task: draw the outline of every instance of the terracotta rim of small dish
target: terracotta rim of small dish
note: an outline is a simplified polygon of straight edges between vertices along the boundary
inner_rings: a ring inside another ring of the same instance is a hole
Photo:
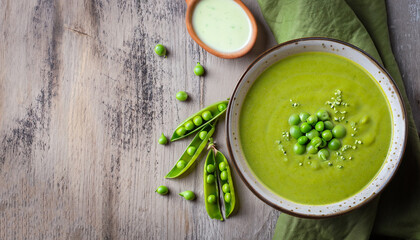
[[[232,0],[235,2],[244,10],[250,20],[252,31],[250,39],[247,45],[243,48],[238,51],[230,53],[225,53],[217,51],[211,48],[199,39],[195,32],[193,28],[192,19],[193,11],[195,7],[199,0],[186,0],[187,5],[187,9],[185,22],[186,22],[187,29],[192,39],[197,43],[204,49],[211,54],[221,58],[230,59],[242,57],[250,51],[254,45],[256,41],[258,30],[256,22],[254,17],[248,8],[239,0]]]
[[[335,39],[323,37],[307,37],[305,38],[300,38],[288,41],[277,45],[267,50],[258,56],[247,68],[238,81],[231,95],[226,114],[226,139],[229,155],[232,160],[235,171],[238,173],[241,179],[250,190],[261,200],[275,209],[293,216],[314,219],[319,219],[338,216],[342,215],[366,205],[368,203],[381,193],[392,180],[398,170],[405,152],[407,140],[408,130],[407,110],[404,102],[401,96],[401,92],[391,75],[389,73],[381,64],[365,51],[349,43]],[[321,40],[339,43],[347,46],[363,54],[370,60],[380,69],[384,72],[391,81],[391,83],[396,90],[396,93],[400,100],[401,109],[404,115],[405,127],[405,131],[406,131],[402,148],[402,153],[394,172],[388,181],[384,183],[381,189],[375,194],[368,197],[358,205],[352,207],[345,210],[334,213],[322,215],[312,215],[293,212],[273,203],[267,199],[254,188],[248,181],[239,169],[237,162],[234,157],[229,135],[230,130],[229,125],[230,119],[231,103],[238,88],[247,73],[255,64],[269,53],[286,45],[295,44],[299,42],[309,41],[310,40]]]

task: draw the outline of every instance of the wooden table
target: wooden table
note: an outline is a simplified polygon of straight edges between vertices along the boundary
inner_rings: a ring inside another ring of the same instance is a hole
[[[260,31],[256,45],[250,53],[241,59],[231,60],[220,59],[207,53],[191,40],[184,25],[185,5],[184,0],[122,1],[64,1],[42,0],[36,1],[0,0],[0,239],[263,239],[271,239],[277,217],[280,213],[256,198],[235,174],[236,185],[241,203],[240,211],[233,217],[224,222],[209,219],[204,208],[202,184],[202,160],[195,171],[182,180],[167,180],[163,178],[188,144],[188,140],[162,146],[157,144],[157,139],[163,131],[168,137],[176,125],[186,117],[206,105],[229,97],[236,82],[248,64],[259,54],[276,43],[263,19],[256,1],[244,0],[256,17]],[[418,126],[420,126],[420,61],[420,1],[388,1],[391,36],[396,57],[400,65]],[[176,194],[187,189],[195,190],[199,198],[191,203]],[[169,58],[161,58],[155,55],[153,49],[156,43],[166,44]],[[196,77],[191,70],[199,60],[208,71],[206,77]],[[224,126],[219,124],[216,140],[226,154]],[[174,96],[178,90],[186,90],[190,96],[189,102],[177,102]],[[167,196],[160,196],[153,191],[161,184],[167,185],[172,192]]]

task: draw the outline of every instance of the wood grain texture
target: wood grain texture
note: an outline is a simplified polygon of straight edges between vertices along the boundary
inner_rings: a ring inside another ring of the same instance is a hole
[[[176,124],[205,105],[229,97],[237,80],[250,62],[264,50],[276,44],[264,22],[256,1],[248,0],[244,1],[253,13],[259,25],[259,34],[255,48],[245,57],[234,60],[219,59],[205,52],[189,37],[184,24],[185,2],[181,0],[127,1],[84,0],[72,1],[35,0],[31,1],[0,0],[0,239],[271,239],[279,212],[259,201],[244,185],[235,174],[241,209],[236,215],[224,222],[210,220],[205,211],[202,186],[202,160],[196,170],[183,179],[167,180],[163,178],[186,147],[188,139],[165,146],[157,145],[157,139],[163,131],[169,137]],[[418,76],[419,36],[418,22],[420,8],[417,0],[389,4],[392,39],[396,55],[402,69],[417,123],[420,121]],[[185,201],[176,194],[186,189],[194,190],[199,198],[193,202]],[[222,152],[226,153],[223,120],[218,127],[216,138]],[[169,58],[156,57],[152,48],[158,43],[166,44]],[[207,70],[206,77],[196,77],[192,70],[198,60]],[[188,102],[176,102],[174,94],[181,89],[191,94]],[[171,191],[168,196],[161,196],[153,192],[161,184],[167,185]],[[409,20],[413,27],[403,26]]]

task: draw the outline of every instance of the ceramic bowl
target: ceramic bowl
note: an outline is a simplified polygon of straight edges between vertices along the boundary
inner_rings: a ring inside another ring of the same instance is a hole
[[[254,45],[256,41],[258,31],[256,22],[254,17],[250,11],[241,0],[232,0],[235,2],[244,10],[249,19],[251,27],[251,36],[249,42],[241,49],[235,52],[224,53],[211,48],[211,47],[207,46],[204,42],[200,40],[195,32],[193,27],[192,20],[193,13],[195,6],[200,0],[186,0],[187,5],[186,18],[185,20],[188,31],[193,40],[197,43],[204,49],[208,52],[218,57],[228,59],[238,58],[243,56],[251,50]]]
[[[311,218],[319,218],[335,216],[356,209],[371,200],[383,190],[396,171],[402,158],[406,143],[407,130],[406,111],[398,89],[388,72],[375,60],[362,50],[350,44],[337,40],[325,38],[304,38],[290,41],[276,46],[260,55],[247,69],[238,82],[231,97],[227,113],[226,127],[228,148],[233,164],[244,183],[257,197],[274,208],[292,215]],[[384,92],[390,104],[390,109],[392,117],[392,141],[387,156],[381,169],[371,182],[355,195],[336,203],[324,205],[309,205],[299,204],[288,200],[274,193],[257,180],[251,169],[249,168],[242,150],[239,135],[239,120],[242,104],[250,88],[259,75],[276,62],[289,56],[303,52],[325,52],[335,54],[351,60],[357,63],[369,72]]]

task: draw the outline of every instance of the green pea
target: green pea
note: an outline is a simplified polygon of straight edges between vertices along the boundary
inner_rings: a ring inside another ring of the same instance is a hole
[[[183,136],[186,132],[186,128],[185,127],[181,127],[177,129],[176,132],[178,136]]]
[[[224,111],[227,107],[226,104],[222,103],[223,104],[220,104],[217,106],[219,111],[220,112]]]
[[[301,122],[300,121],[299,115],[295,114],[292,114],[289,118],[288,122],[289,122],[290,125],[297,125]]]
[[[209,173],[213,173],[215,170],[215,166],[212,164],[208,164],[206,167],[206,171]]]
[[[324,122],[320,121],[315,125],[315,129],[319,132],[323,131],[324,129]]]
[[[157,44],[154,49],[155,53],[159,56],[165,56],[166,54],[166,48],[161,44]]]
[[[309,144],[315,146],[313,147],[319,148],[322,143],[322,139],[319,137],[314,137]]]
[[[346,130],[344,126],[340,125],[336,125],[332,130],[332,133],[335,138],[343,138],[346,134]]]
[[[328,143],[328,148],[332,150],[337,150],[341,147],[341,143],[338,139],[334,138]]]
[[[308,144],[306,147],[306,152],[311,153],[309,154],[314,154],[318,152],[318,149],[314,146],[312,144]]]
[[[206,179],[206,182],[210,184],[214,183],[215,182],[215,178],[213,174],[209,174]]]
[[[331,140],[333,136],[330,130],[324,130],[322,133],[322,138],[326,140],[326,141],[330,141]]]
[[[165,186],[161,185],[163,186],[159,186],[156,190],[155,192],[156,192],[161,195],[166,195],[169,191],[169,189]]]
[[[163,145],[167,144],[168,141],[164,134],[162,133],[158,141],[159,144]]]
[[[290,134],[293,138],[297,139],[302,136],[302,133],[299,127],[295,125],[294,125],[290,127]]]
[[[228,175],[226,170],[225,170],[221,172],[220,175],[220,179],[224,181],[226,181],[228,179]]]
[[[224,195],[224,199],[226,203],[229,203],[231,200],[231,193],[227,193]]]
[[[293,150],[296,154],[301,155],[305,152],[306,148],[305,150],[305,146],[298,143],[297,143],[293,146]]]
[[[300,136],[302,137],[299,137],[297,141],[299,143],[297,144],[304,145],[308,142],[308,137],[304,136]]]
[[[188,97],[188,94],[184,91],[179,91],[176,95],[176,99],[180,101],[186,101]]]
[[[211,204],[212,204],[216,203],[216,199],[215,195],[209,195],[207,198],[207,202]]]
[[[187,154],[191,156],[193,156],[194,155],[196,151],[196,147],[192,146],[191,146],[187,148]]]
[[[201,131],[199,134],[199,138],[202,140],[204,140],[206,137],[208,133],[206,132],[208,131]]]
[[[202,118],[206,121],[210,120],[213,116],[212,115],[210,111],[204,111],[202,114]]]
[[[324,148],[324,149],[319,150],[318,155],[319,158],[325,161],[326,159],[327,161],[330,155],[329,151],[328,150]]]
[[[184,124],[185,129],[189,131],[195,128],[195,126],[193,122],[191,121],[189,121]]]
[[[196,63],[198,64],[194,67],[194,71],[195,75],[200,76],[202,76],[204,73],[204,69],[202,65],[198,62]]]
[[[302,122],[308,121],[307,120],[310,115],[309,113],[303,112],[299,114],[299,117],[301,121]]]
[[[300,131],[303,133],[307,133],[311,131],[312,127],[311,125],[305,122],[301,124],[300,127]]]
[[[176,165],[178,169],[179,168],[181,169],[184,168],[186,166],[186,162],[183,160],[179,160]]]
[[[325,121],[330,119],[330,117],[327,111],[323,110],[318,110],[316,114],[319,120]]]
[[[226,193],[230,192],[230,187],[228,183],[226,183],[222,186],[222,190],[225,194]]]
[[[221,162],[219,165],[219,169],[220,171],[224,171],[226,168],[226,163],[225,162]]]
[[[323,148],[327,146],[327,141],[325,139],[321,139],[322,141],[322,143],[318,146],[321,148]]]
[[[193,192],[189,190],[185,191],[178,194],[183,197],[187,200],[194,200],[196,196],[195,196],[194,192]]]
[[[314,129],[313,128],[310,132],[306,133],[306,136],[311,140],[315,137],[319,137],[320,135],[318,131]]]
[[[325,129],[332,130],[334,128],[334,124],[330,121],[324,121],[324,125]]]
[[[318,121],[318,117],[316,115],[312,115],[308,117],[307,122],[307,123],[311,125],[315,125]]]
[[[193,121],[196,126],[200,126],[203,122],[203,120],[201,116],[195,116],[193,119]]]

